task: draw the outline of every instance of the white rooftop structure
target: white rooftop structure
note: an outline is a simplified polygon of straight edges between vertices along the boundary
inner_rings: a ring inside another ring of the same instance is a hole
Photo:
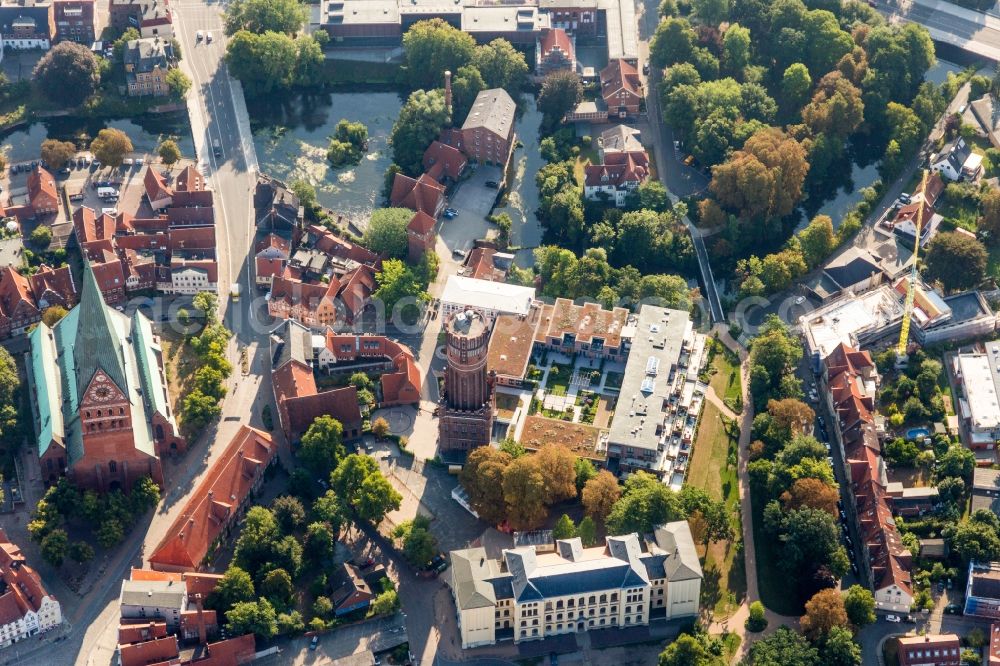
[[[986,343],[984,352],[968,353],[959,354],[955,362],[956,374],[961,382],[963,395],[960,399],[960,416],[968,424],[968,432],[973,445],[993,444],[1000,435],[1000,342]]]
[[[442,317],[446,318],[452,313],[472,309],[482,313],[485,319],[491,322],[500,314],[527,315],[535,296],[535,288],[453,275],[448,279],[441,297],[442,309]]]

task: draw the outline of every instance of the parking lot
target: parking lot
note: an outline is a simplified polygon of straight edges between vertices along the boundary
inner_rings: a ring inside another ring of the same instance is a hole
[[[498,167],[480,166],[469,177],[458,185],[449,202],[449,207],[454,208],[457,214],[453,219],[442,218],[439,234],[450,252],[467,251],[472,248],[475,240],[485,238],[491,226],[487,219],[500,192],[496,187],[486,186],[487,182],[500,183],[503,174]]]

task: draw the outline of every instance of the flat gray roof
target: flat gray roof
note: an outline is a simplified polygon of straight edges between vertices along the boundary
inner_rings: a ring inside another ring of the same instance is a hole
[[[683,342],[690,328],[690,320],[687,312],[648,305],[643,305],[639,313],[617,405],[610,428],[609,444],[646,449],[657,449],[660,438],[656,431],[667,411],[663,406],[671,393],[673,383],[669,379],[677,370]]]

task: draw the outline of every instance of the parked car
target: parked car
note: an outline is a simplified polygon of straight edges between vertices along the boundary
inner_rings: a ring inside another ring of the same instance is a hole
[[[211,43],[213,40],[213,36],[211,32],[210,31],[206,33],[206,43]]]
[[[692,155],[687,155],[683,161],[684,166],[691,166],[694,162],[694,156]]]
[[[499,184],[497,181],[489,180],[485,182],[485,186],[490,188],[497,189],[499,188]]]
[[[962,615],[963,611],[961,607],[957,604],[952,603],[945,606],[944,613],[949,614]]]
[[[886,621],[895,623],[899,623],[902,621],[900,617],[896,615],[891,615],[891,614],[886,616]]]
[[[905,204],[909,204],[911,202],[912,198],[910,194],[905,192],[904,192],[900,194],[899,199],[901,201]]]
[[[801,296],[796,297],[794,301],[795,305],[800,305],[804,303],[805,301],[805,297],[800,295]]]
[[[204,35],[203,31],[199,29],[196,33],[196,41],[200,41],[199,42],[203,39]]]
[[[455,209],[450,207],[443,210],[443,216],[449,219],[451,219],[457,216],[459,212]]]
[[[850,563],[850,565],[852,572],[856,575],[860,574],[858,568],[856,564],[853,560]]]
[[[315,651],[317,648],[319,640],[318,636],[313,636],[310,642],[309,649],[311,651]]]
[[[644,75],[648,75],[650,71],[650,66],[648,62],[647,62],[643,64],[643,66],[642,70]]]
[[[123,165],[127,167],[131,167],[135,161],[131,158],[125,158],[123,162]]]
[[[456,258],[460,259],[464,259],[467,255],[465,251],[457,249],[455,249],[452,254]]]

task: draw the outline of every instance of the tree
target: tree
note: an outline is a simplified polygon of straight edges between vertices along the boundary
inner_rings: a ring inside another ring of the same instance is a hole
[[[227,5],[224,17],[224,28],[227,35],[232,36],[241,31],[260,34],[267,32],[274,32],[292,35],[299,31],[308,18],[308,11],[306,6],[296,0],[234,0]]]
[[[99,545],[105,548],[110,548],[121,542],[124,537],[124,528],[121,522],[117,519],[112,518],[103,521],[95,534]]]
[[[809,166],[803,146],[793,138],[786,136],[780,129],[766,128],[757,132],[747,140],[742,149],[734,152],[727,161],[714,169],[710,188],[723,206],[734,209],[742,218],[783,217],[791,212],[802,196],[802,188]]]
[[[511,527],[520,530],[528,530],[536,528],[543,522],[547,514],[547,506],[550,495],[546,478],[541,471],[535,456],[524,456],[510,462],[504,471],[502,484],[504,498],[507,508],[507,519]]]
[[[232,608],[225,613],[227,620],[227,628],[232,635],[240,635],[248,633],[253,633],[258,637],[266,640],[274,637],[278,631],[276,611],[271,603],[265,598],[261,597],[258,601],[244,601],[234,604]]]
[[[406,71],[405,78],[414,88],[423,88],[442,86],[445,71],[457,72],[461,67],[470,63],[476,51],[476,45],[472,36],[452,26],[440,18],[415,22],[403,36],[403,47]]]
[[[659,180],[649,180],[639,185],[637,189],[640,205],[644,209],[660,212],[666,211],[669,207],[669,196],[666,188]]]
[[[487,44],[476,48],[473,55],[472,63],[479,71],[488,88],[503,88],[515,98],[524,85],[529,69],[523,54],[514,48],[507,39],[497,38]]]
[[[658,25],[650,45],[650,61],[655,67],[664,68],[677,63],[692,62],[697,37],[687,20],[682,18],[667,18]]]
[[[564,539],[570,539],[577,536],[577,532],[576,527],[572,519],[564,513],[557,521],[553,528],[553,538],[557,540]]]
[[[814,134],[824,133],[842,139],[852,134],[864,120],[864,104],[861,98],[861,91],[837,70],[824,76],[820,81],[810,103],[802,109],[802,120]]]
[[[31,243],[37,247],[45,249],[50,245],[52,238],[52,232],[50,227],[42,225],[38,225],[32,232],[30,236]]]
[[[972,451],[961,445],[953,445],[941,456],[937,468],[938,476],[955,476],[970,479],[976,464],[975,460],[975,456]]]
[[[786,513],[782,523],[781,538],[784,543],[781,549],[783,555],[782,566],[801,580],[808,576],[819,567],[828,566],[836,577],[842,576],[848,568],[847,555],[840,543],[839,531],[833,518],[829,513],[817,509],[803,508]]]
[[[373,617],[387,615],[391,614],[397,611],[400,605],[397,593],[394,589],[380,593],[371,603],[368,612],[368,617]]]
[[[41,158],[51,169],[61,169],[70,158],[76,154],[76,146],[73,142],[62,141],[55,139],[47,139],[42,142],[40,152]]]
[[[951,532],[951,549],[963,558],[965,562],[972,560],[994,560],[1000,557],[1000,539],[995,528],[985,523],[974,520],[968,520],[957,524]]]
[[[847,625],[848,619],[845,609],[845,602],[838,589],[828,588],[818,591],[805,605],[805,615],[802,616],[800,624],[805,635],[815,642],[826,636],[833,627],[842,627]]]
[[[825,215],[817,215],[797,236],[802,249],[802,254],[806,264],[810,268],[818,266],[833,250],[837,243],[831,218]]]
[[[585,484],[582,493],[582,502],[585,508],[587,515],[603,523],[611,512],[615,504],[621,496],[621,488],[616,477],[607,470],[603,470]]]
[[[78,106],[95,92],[100,81],[99,66],[96,58],[88,47],[72,41],[63,41],[51,48],[37,63],[33,72],[33,78],[38,90],[52,101],[69,106]]]
[[[324,494],[316,499],[313,504],[313,512],[316,517],[329,525],[334,532],[338,532],[344,520],[342,503],[332,490],[327,490]]]
[[[955,232],[943,232],[937,234],[931,241],[925,256],[926,272],[931,279],[940,280],[947,291],[967,289],[974,287],[980,283],[985,276],[987,261],[987,251],[981,242],[975,238]]]
[[[181,100],[185,98],[192,85],[192,81],[181,69],[174,67],[168,71],[165,79],[171,95],[175,100]]]
[[[293,76],[294,85],[304,87],[310,87],[319,85],[323,83],[325,57],[319,40],[315,39],[315,35],[324,32],[320,30],[312,36],[301,36],[295,39],[296,57]]]
[[[62,529],[54,529],[47,534],[41,541],[40,546],[43,559],[47,562],[55,567],[59,568],[69,553],[69,540],[66,531]]]
[[[362,241],[367,248],[386,257],[400,259],[407,257],[408,248],[407,225],[413,217],[413,211],[403,208],[381,208],[373,211]]]
[[[238,566],[246,571],[258,572],[261,566],[271,558],[274,545],[279,541],[280,535],[279,527],[276,519],[270,510],[261,506],[252,506],[244,517],[242,532],[235,546],[233,560]]]
[[[226,51],[226,62],[232,74],[241,81],[250,95],[262,95],[290,87],[295,82],[296,70],[299,54],[295,40],[283,32],[267,32],[260,34],[241,29],[228,41]],[[286,2],[294,2],[298,4],[297,0],[282,0]]]
[[[377,439],[382,440],[389,434],[390,430],[389,425],[385,418],[381,417],[377,417],[372,423],[371,429],[372,433]]]
[[[215,320],[217,312],[218,300],[217,295],[211,292],[204,291],[195,295],[192,300],[192,304],[195,309],[203,313],[206,321]]]
[[[837,515],[837,503],[839,499],[838,490],[818,479],[805,477],[796,480],[788,491],[782,494],[781,499],[786,510],[794,510],[799,508],[806,507],[823,510],[832,515]]]
[[[818,651],[802,635],[787,627],[782,626],[769,636],[754,642],[750,649],[750,662],[755,666],[820,666]]]
[[[399,509],[403,497],[380,472],[376,471],[368,476],[362,484],[355,507],[360,518],[369,522],[374,525],[378,525],[388,512]]]
[[[331,416],[324,415],[316,418],[301,438],[297,456],[308,468],[318,476],[325,477],[335,468],[346,453],[346,449],[343,443],[343,425]]]
[[[743,71],[749,63],[752,51],[752,43],[750,31],[734,22],[726,31],[723,38],[723,47],[724,61],[727,71],[738,76],[742,76]],[[729,0],[724,0],[727,5]]]
[[[469,65],[458,68],[452,80],[453,102],[453,109],[452,116],[456,119],[462,119],[466,118],[478,94],[487,87],[482,75],[476,67]]]
[[[583,99],[583,88],[578,76],[573,72],[560,70],[545,76],[537,101],[537,107],[545,116],[549,124],[556,124]]]
[[[300,500],[295,497],[285,495],[275,499],[272,505],[272,512],[283,533],[290,534],[303,524],[305,520],[305,510]]]
[[[506,514],[504,500],[503,480],[504,472],[513,458],[509,453],[486,446],[475,449],[469,454],[465,465],[460,472],[459,481],[469,497],[470,506],[484,521],[493,525],[501,524]]]
[[[714,541],[727,541],[733,539],[734,531],[732,525],[730,513],[724,501],[712,501],[709,505],[700,511],[705,528],[704,534],[705,538],[706,549],[709,542]]]
[[[270,571],[265,575],[261,585],[260,591],[271,603],[276,608],[287,608],[291,602],[294,594],[294,589],[291,578],[288,572],[281,568],[277,568]]]
[[[95,554],[93,547],[88,543],[84,541],[76,541],[69,545],[68,554],[69,558],[78,563],[82,564],[90,561],[94,558]]]
[[[439,549],[436,538],[429,532],[429,519],[421,515],[411,520],[404,521],[393,530],[392,536],[402,543],[403,555],[412,566],[419,568],[426,568]]]
[[[378,286],[374,293],[374,297],[384,303],[385,313],[391,313],[399,302],[406,300],[415,304],[425,302],[429,297],[421,281],[415,272],[398,259],[389,259],[382,262],[382,271],[375,273]]]
[[[729,12],[729,0],[692,0],[691,5],[694,15],[704,24],[715,26],[727,19]]]
[[[335,537],[334,532],[326,522],[312,522],[307,528],[305,542],[304,553],[308,556],[310,560],[316,563],[326,563],[333,554],[334,550]]]
[[[393,162],[401,167],[404,173],[415,177],[422,172],[422,162],[423,154],[432,141],[436,139],[442,130],[452,119],[445,103],[443,91],[436,89],[431,91],[417,90],[410,95],[400,111],[390,135],[390,142],[393,152]]]
[[[685,633],[680,635],[661,652],[658,659],[658,666],[710,666],[715,660],[712,654],[708,652],[700,640],[689,634]]]
[[[90,150],[96,159],[108,166],[117,167],[122,164],[126,156],[134,150],[132,142],[126,133],[114,128],[106,128],[99,131],[98,136],[90,143]]]
[[[832,666],[860,666],[862,659],[861,647],[855,641],[850,630],[844,627],[836,626],[829,631],[821,648],[822,663]]]
[[[551,443],[543,445],[534,456],[536,465],[546,481],[547,504],[553,504],[568,499],[575,498],[577,494],[576,483],[576,470],[575,466],[576,456],[565,446],[561,444]]]
[[[758,600],[751,603],[749,607],[748,617],[746,621],[746,629],[756,632],[761,631],[767,626],[766,614],[764,605]]]
[[[844,608],[851,625],[857,629],[876,621],[874,596],[871,591],[861,585],[855,584],[850,587],[844,595]]]
[[[162,162],[171,168],[181,157],[181,152],[176,142],[172,139],[166,139],[158,146],[158,154]]]
[[[985,242],[991,246],[995,246],[1000,243],[1000,189],[990,189],[980,197],[981,216],[978,220],[977,231],[985,237]]]
[[[622,496],[615,504],[606,521],[607,534],[617,535],[637,532],[642,534],[652,532],[655,527],[664,523],[685,518],[685,512],[676,494],[653,476],[641,471],[630,476],[625,485]]]
[[[590,547],[597,544],[597,531],[596,526],[592,518],[588,516],[585,516],[577,527],[577,534],[585,547]]]

